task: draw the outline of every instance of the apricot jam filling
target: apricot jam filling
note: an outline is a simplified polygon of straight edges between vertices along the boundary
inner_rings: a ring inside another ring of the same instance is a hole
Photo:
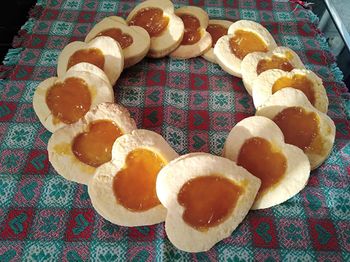
[[[179,16],[182,20],[184,24],[185,32],[184,30],[184,35],[182,40],[181,45],[191,45],[196,43],[200,40],[201,36],[200,27],[200,23],[198,19],[194,16],[186,14],[183,14]]]
[[[274,93],[281,89],[288,87],[291,87],[299,90],[303,92],[313,106],[315,103],[315,93],[313,87],[313,82],[303,75],[302,75],[297,74],[292,76],[292,78],[288,77],[282,77],[276,80],[272,88],[272,93]]]
[[[160,203],[156,194],[156,179],[159,171],[167,163],[158,154],[150,150],[142,148],[139,148],[132,151],[127,155],[124,167],[115,175],[113,182],[113,191],[118,202],[126,208],[132,211],[139,212],[148,210],[160,204]]]
[[[148,7],[140,10],[133,16],[129,23],[129,25],[133,25],[142,27],[148,32],[151,37],[158,36],[164,31],[165,31],[169,23],[169,18],[164,16],[163,15],[163,10],[159,8]]]
[[[286,171],[287,167],[287,160],[283,153],[279,149],[274,146],[267,140],[263,138],[257,137],[253,137],[246,140],[242,146],[238,155],[237,164],[245,168],[252,174],[257,177],[261,179],[262,184],[259,190],[259,194],[262,194],[267,191],[279,182],[283,177]]]
[[[294,145],[298,147],[304,151],[313,151],[322,145],[319,140],[316,146],[315,140],[319,135],[319,122],[317,114],[313,112],[307,113],[304,108],[300,107],[288,107],[276,115],[273,120],[279,127],[282,131],[284,135],[286,143]]]
[[[64,123],[69,124],[73,123],[77,121],[86,114],[86,112],[90,109],[91,103],[91,94],[88,87],[88,84],[82,79],[74,77],[71,77],[64,80],[64,82],[56,83],[50,87],[46,95],[46,103],[51,112],[53,116],[55,121],[59,120]]]
[[[208,27],[206,29],[207,33],[208,31],[212,38],[212,47],[214,47],[219,38],[225,35],[227,35],[228,29],[225,27],[221,25],[217,24],[210,24],[212,25],[208,25]]]
[[[248,31],[242,30],[238,30],[234,32],[234,36],[230,38],[229,42],[231,50],[232,53],[240,59],[242,60],[247,54],[254,52],[267,52],[268,50],[267,46],[260,36],[255,33]]]
[[[69,59],[68,61],[67,70],[71,67],[77,64],[82,62],[86,62],[94,65],[98,67],[103,70],[104,66],[105,60],[104,56],[101,50],[97,48],[90,48],[88,49],[82,49],[75,52],[73,54]]]
[[[182,186],[178,194],[178,201],[184,208],[183,218],[185,222],[194,228],[201,231],[206,230],[223,222],[231,213],[235,207],[239,198],[244,193],[244,188],[228,179],[220,176],[211,175],[209,176],[204,176],[195,178],[188,181]]]
[[[74,139],[72,146],[72,150],[75,156],[82,162],[86,164],[91,166],[96,167],[111,160],[111,152],[114,141],[123,134],[116,124],[111,121],[107,120],[98,120],[89,124],[88,131],[78,134]]]
[[[289,72],[293,70],[295,68],[288,62],[290,61],[286,58],[281,57],[274,55],[269,59],[263,59],[258,62],[257,67],[257,74],[259,75],[263,72],[272,69],[280,69],[284,71]]]
[[[128,34],[124,33],[118,28],[111,28],[100,32],[100,33],[96,35],[96,37],[101,36],[107,36],[112,38],[119,43],[122,49],[124,49],[130,46],[133,42],[133,38]]]

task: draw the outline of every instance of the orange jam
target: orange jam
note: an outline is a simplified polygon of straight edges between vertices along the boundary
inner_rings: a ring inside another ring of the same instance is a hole
[[[263,59],[258,62],[257,67],[257,74],[259,75],[263,72],[272,69],[280,69],[284,71],[288,72],[292,71],[294,67],[289,63],[287,58],[284,58],[274,55],[270,58],[272,59]]]
[[[111,121],[107,120],[101,120],[90,123],[88,131],[83,133],[78,134],[74,139],[72,147],[72,150],[75,156],[82,162],[86,164],[91,166],[96,167],[111,160],[111,152],[114,141],[122,134],[121,130]]]
[[[263,138],[257,137],[253,137],[246,140],[242,146],[238,155],[237,164],[245,168],[252,174],[257,177],[261,179],[262,184],[259,190],[259,194],[261,194],[268,190],[279,182],[282,178],[287,168],[287,162],[286,158],[283,154],[279,149],[274,147],[269,141]]]
[[[94,65],[98,67],[103,70],[104,66],[105,60],[104,56],[101,50],[96,48],[91,48],[87,49],[82,49],[75,52],[73,54],[69,59],[68,62],[67,69],[77,64],[82,62],[86,62]]]
[[[303,92],[306,96],[312,105],[314,105],[315,101],[315,95],[313,87],[313,82],[303,75],[295,74],[292,78],[286,77],[282,77],[276,80],[272,88],[272,93],[274,93],[281,89],[285,88],[286,87],[291,87],[299,90]]]
[[[126,208],[132,211],[140,212],[141,211],[145,211],[160,204],[160,203],[156,194],[156,181],[158,173],[162,167],[167,163],[156,153],[147,149],[143,149],[139,148],[132,151],[127,155],[124,167],[115,175],[113,182],[113,188],[117,201]]]
[[[244,189],[227,178],[212,175],[210,176],[204,176],[195,178],[190,180],[183,185],[178,194],[178,203],[184,207],[183,219],[186,223],[198,230],[206,230],[211,227],[213,227],[223,222],[231,213],[235,207],[240,196],[243,193]]]
[[[308,113],[301,107],[290,107],[283,110],[274,117],[273,120],[279,127],[282,131],[284,135],[286,143],[294,145],[298,147],[304,151],[308,151],[318,145],[313,145],[314,140],[318,136],[319,132],[319,123],[318,116],[313,112]]]
[[[70,124],[75,122],[85,115],[90,108],[91,104],[91,94],[88,87],[87,83],[82,79],[74,77],[66,78],[65,81],[60,83],[56,83],[52,86],[49,89],[46,96],[46,103],[54,117],[54,119],[59,119],[62,123]]]
[[[131,45],[133,42],[133,38],[128,34],[123,33],[119,28],[111,28],[100,32],[100,33],[96,35],[96,37],[101,36],[107,36],[112,38],[119,43],[122,49],[124,49]]]
[[[140,10],[135,14],[131,20],[130,19],[129,25],[133,25],[143,27],[149,34],[152,37],[160,35],[167,27],[169,22],[169,18],[163,16],[163,10],[159,8],[148,7]]]
[[[225,27],[221,25],[217,24],[210,24],[212,25],[208,25],[208,27],[206,29],[207,33],[208,31],[212,38],[212,47],[214,47],[219,38],[225,35],[227,35],[228,29]]]
[[[247,54],[254,52],[267,52],[268,50],[267,46],[260,36],[255,33],[248,31],[242,30],[238,30],[234,32],[234,36],[229,40],[230,46],[232,53],[236,55],[238,58],[242,60]]]
[[[200,27],[200,23],[198,19],[194,16],[186,14],[179,15],[182,20],[183,21],[185,30],[184,35],[182,40],[181,45],[191,45],[196,43],[200,40],[201,36]]]

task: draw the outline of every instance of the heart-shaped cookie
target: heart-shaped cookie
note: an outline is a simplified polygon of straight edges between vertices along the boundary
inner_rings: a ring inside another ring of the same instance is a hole
[[[220,20],[212,19],[214,20],[209,20],[208,27],[207,25],[206,31],[211,35],[212,41],[212,45],[210,49],[201,56],[212,63],[217,63],[215,58],[214,51],[214,47],[219,38],[223,36],[228,34],[228,29],[232,24],[233,22],[226,20]]]
[[[308,98],[312,105],[320,111],[326,113],[328,109],[328,99],[326,91],[321,79],[316,74],[309,70],[303,69],[293,69],[292,71],[288,72],[278,69],[272,69],[264,72],[259,75],[253,83],[252,94],[255,108],[259,109],[269,98],[273,94],[279,90],[288,87],[292,87],[299,90],[303,91]]]
[[[258,209],[267,208],[281,203],[287,200],[302,190],[306,184],[308,180],[310,172],[310,164],[307,157],[302,150],[295,146],[291,145],[285,143],[283,134],[277,125],[271,120],[265,117],[257,116],[252,116],[244,119],[235,125],[230,133],[224,145],[223,156],[235,161],[239,165],[246,169],[255,176],[261,178],[262,184],[252,209]]]
[[[157,194],[160,201],[168,210],[165,222],[165,230],[170,241],[179,249],[189,252],[200,252],[208,250],[219,241],[229,236],[242,220],[249,211],[260,186],[260,179],[253,176],[243,168],[239,167],[234,162],[222,157],[215,156],[207,153],[192,153],[180,157],[172,161],[160,171],[157,181]]]
[[[282,179],[283,175],[286,171],[287,167],[287,160],[284,154],[280,150],[275,148],[269,141],[263,138],[259,137],[253,137],[246,140],[240,148],[240,152],[237,159],[237,164],[247,169],[251,173],[260,178],[263,182],[260,188],[259,193],[264,195],[264,191],[268,189],[278,183]]]
[[[305,67],[297,54],[291,49],[287,47],[280,46],[267,53],[259,52],[254,52],[246,55],[242,61],[241,65],[242,79],[245,87],[248,93],[252,95],[253,84],[257,77],[262,73],[268,70],[273,69],[278,69],[289,72],[294,69],[305,69]]]
[[[83,62],[93,64],[103,70],[107,76],[112,86],[116,83],[124,67],[124,56],[121,48],[119,44],[114,40],[110,37],[106,36],[100,36],[95,38],[88,43],[77,41],[72,42],[65,46],[61,52],[58,58],[57,67],[57,71],[58,77],[63,76],[67,70],[74,65]]]
[[[117,137],[121,136],[123,134],[119,127],[116,124],[109,120],[97,120],[89,124],[88,130],[76,136],[73,142],[72,146],[72,150],[75,156],[82,162],[94,167],[98,167],[102,164],[111,160],[111,152],[112,146]]]
[[[129,14],[126,20],[129,26],[138,26],[142,27],[147,31],[151,38],[151,43],[149,51],[147,55],[150,57],[158,58],[166,56],[178,47],[183,37],[184,31],[184,25],[181,19],[175,15],[173,3],[168,0],[147,0],[137,5]]]
[[[89,42],[96,37],[101,36],[107,36],[111,37],[120,44],[124,57],[124,68],[129,67],[141,61],[147,54],[149,50],[150,46],[150,36],[146,30],[139,26],[128,26],[123,18],[116,16],[110,16],[105,18],[95,25],[90,31],[85,38],[85,42]]]
[[[208,50],[211,46],[212,42],[210,34],[206,30],[209,20],[208,14],[202,9],[198,7],[194,6],[185,6],[175,10],[175,14],[181,18],[184,24],[185,30],[183,38],[179,46],[172,52],[168,56],[179,59],[186,59],[196,57],[201,55]]]
[[[136,125],[134,121],[131,117],[127,109],[120,105],[112,103],[100,103],[84,115],[84,117],[74,124],[65,126],[54,133],[49,140],[48,145],[48,150],[49,160],[56,171],[66,179],[87,185],[97,167],[111,160],[111,150],[115,140],[120,136],[131,132],[136,129]]]
[[[183,216],[184,221],[193,227],[201,231],[205,231],[209,228],[218,225],[227,218],[235,207],[239,198],[242,194],[244,189],[224,177],[214,175],[212,176],[204,176],[191,179],[182,186],[179,192],[177,200],[184,209]],[[210,187],[210,195],[205,193],[208,189]]]
[[[258,23],[247,20],[240,20],[233,23],[228,30],[228,34],[219,38],[214,48],[214,53],[217,62],[223,70],[234,76],[242,77],[241,70],[241,62],[246,55],[253,52],[267,52],[277,47],[274,39],[267,29]]]
[[[335,137],[335,126],[333,121],[326,115],[313,107],[302,91],[292,88],[284,88],[272,95],[267,101],[264,106],[257,110],[256,115],[264,116],[273,120],[280,128],[284,135],[286,143],[292,144],[301,148],[308,157],[311,165],[311,169],[315,169],[322,164],[331,152]]]
[[[114,102],[114,92],[106,76],[102,70],[93,65],[85,63],[80,63],[70,68],[65,74],[60,77],[52,77],[45,80],[39,84],[35,91],[33,98],[33,108],[39,119],[46,129],[53,132],[62,127],[76,122],[81,118],[94,106],[102,102]]]
[[[133,131],[118,138],[113,145],[112,154],[112,159],[98,168],[93,178],[88,185],[88,190],[93,206],[101,216],[115,224],[125,226],[138,226],[155,224],[164,221],[166,210],[160,203],[156,194],[156,181],[159,170],[178,155],[159,134],[151,131],[138,129]]]

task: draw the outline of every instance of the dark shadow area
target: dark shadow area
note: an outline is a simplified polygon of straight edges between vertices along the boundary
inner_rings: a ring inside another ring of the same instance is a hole
[[[29,16],[29,10],[37,2],[34,0],[7,0],[1,2],[0,15],[0,62],[2,63],[4,57],[7,53],[8,49],[12,47],[12,42],[14,37],[18,32],[23,24],[28,20]]]

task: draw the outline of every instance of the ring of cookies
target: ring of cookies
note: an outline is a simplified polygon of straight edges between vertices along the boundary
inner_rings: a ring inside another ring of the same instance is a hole
[[[321,165],[331,152],[335,137],[335,125],[327,115],[328,99],[321,79],[311,71],[307,70],[296,53],[287,47],[278,46],[268,30],[256,22],[244,20],[234,22],[223,20],[209,20],[208,14],[203,9],[192,6],[185,6],[175,10],[171,1],[147,0],[136,6],[125,19],[115,16],[106,17],[95,25],[87,35],[84,42],[78,41],[69,43],[60,53],[57,66],[57,77],[48,78],[37,86],[33,99],[33,107],[40,121],[46,129],[53,133],[47,145],[49,160],[58,174],[71,181],[87,185],[91,202],[97,213],[112,223],[122,226],[142,226],[165,222],[165,231],[171,243],[179,249],[189,252],[207,251],[218,242],[231,235],[251,209],[262,209],[283,203],[301,191],[306,185],[311,171]],[[242,79],[247,92],[251,95],[256,109],[256,115],[242,120],[233,127],[225,142],[222,157],[202,152],[179,156],[161,135],[149,130],[139,129],[126,108],[114,102],[114,92],[113,88],[124,68],[130,67],[141,61],[145,56],[155,58],[169,56],[175,59],[187,59],[200,56],[213,63],[217,63],[227,73]]]

